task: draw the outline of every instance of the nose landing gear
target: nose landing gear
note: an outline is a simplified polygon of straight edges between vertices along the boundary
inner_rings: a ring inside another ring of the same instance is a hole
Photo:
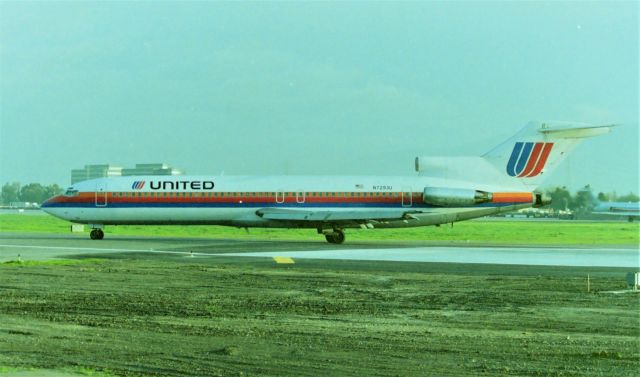
[[[102,229],[93,229],[90,233],[90,238],[93,240],[100,240],[104,238],[104,233]]]

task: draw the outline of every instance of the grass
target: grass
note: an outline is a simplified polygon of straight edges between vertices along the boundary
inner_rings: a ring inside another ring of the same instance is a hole
[[[599,223],[562,221],[556,222],[502,221],[480,221],[456,222],[453,227],[447,226],[397,229],[347,230],[347,240],[402,241],[432,241],[504,244],[606,245],[638,245],[640,241],[640,223],[606,222]],[[218,226],[111,226],[106,228],[107,238],[110,234],[119,235],[187,237],[199,237],[257,239],[317,240],[323,238],[313,229],[251,229],[248,233],[243,229]],[[50,216],[35,216],[15,214],[2,214],[0,218],[0,232],[31,232],[69,234],[70,223]]]
[[[16,266],[23,267],[41,265],[49,266],[62,265],[71,265],[84,264],[99,263],[105,261],[102,259],[88,258],[86,259],[64,259],[42,260],[13,260],[0,263],[1,265],[10,266]]]
[[[297,260],[295,265],[277,265],[267,258],[209,257],[188,258],[173,255],[140,253],[92,254],[47,261],[12,261],[0,264],[0,373],[35,376],[48,371],[100,376],[426,376],[635,376],[640,366],[640,302],[638,294],[607,294],[625,288],[628,269],[530,266],[510,266],[321,260]],[[348,240],[469,242],[495,244],[638,245],[638,224],[561,222],[475,221],[458,223],[453,227],[350,231]],[[107,234],[123,235],[263,239],[321,240],[314,230],[240,230],[221,226],[107,227]],[[69,223],[48,216],[0,215],[0,232],[68,233]],[[586,290],[588,275],[592,291]]]
[[[0,365],[11,368],[71,369],[75,368],[124,376],[315,376],[319,375],[414,376],[635,376],[640,365],[640,325],[637,314],[640,307],[637,294],[615,295],[593,292],[624,289],[624,270],[611,268],[584,268],[300,260],[294,266],[279,266],[265,259],[221,257],[195,260],[182,257],[134,254],[109,254],[82,264],[35,264],[20,268],[10,264],[0,265]],[[591,275],[592,291],[586,292],[586,274]]]

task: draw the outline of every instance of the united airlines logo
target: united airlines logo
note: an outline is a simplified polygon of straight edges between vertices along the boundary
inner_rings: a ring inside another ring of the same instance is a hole
[[[521,178],[528,177],[535,177],[541,173],[547,161],[549,155],[553,146],[553,143],[536,142],[516,142],[507,165],[507,172],[509,176]]]
[[[142,190],[145,185],[145,181],[135,181],[134,183],[133,181],[132,188],[134,190]]]

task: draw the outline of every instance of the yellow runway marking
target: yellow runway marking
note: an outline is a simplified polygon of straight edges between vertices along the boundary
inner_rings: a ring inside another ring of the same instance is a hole
[[[291,257],[287,257],[275,256],[273,258],[276,263],[281,264],[293,264],[295,263],[293,259]]]

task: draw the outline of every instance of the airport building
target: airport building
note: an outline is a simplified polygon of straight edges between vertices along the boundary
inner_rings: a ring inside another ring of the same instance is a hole
[[[120,176],[154,175],[181,175],[185,173],[180,170],[163,163],[152,163],[150,164],[136,164],[135,168],[124,168],[107,164],[85,165],[83,169],[73,169],[71,172],[71,184],[91,179]]]
[[[82,181],[99,178],[108,177],[121,176],[123,168],[114,166],[107,164],[97,164],[95,165],[87,165],[82,169],[73,169],[71,172],[71,184]]]
[[[172,167],[166,164],[160,163],[152,163],[150,164],[136,164],[135,168],[126,168],[122,169],[122,176],[149,175],[181,175],[184,173],[180,170]]]

